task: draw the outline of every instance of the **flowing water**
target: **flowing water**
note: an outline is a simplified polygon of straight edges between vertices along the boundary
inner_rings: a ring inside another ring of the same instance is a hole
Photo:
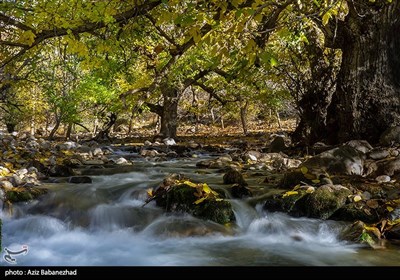
[[[261,205],[254,208],[240,200],[231,199],[236,218],[236,224],[228,227],[195,218],[189,215],[165,214],[152,202],[143,207],[147,188],[157,185],[168,173],[183,173],[195,180],[206,182],[215,187],[222,187],[222,173],[199,173],[195,165],[197,158],[164,162],[139,161],[134,163],[135,167],[134,172],[106,176],[93,176],[93,184],[47,184],[50,192],[38,201],[17,205],[12,216],[2,213],[3,225],[3,246],[13,250],[20,250],[22,245],[28,245],[29,250],[28,254],[16,256],[18,265],[46,266],[55,265],[113,266],[118,265],[139,266],[158,265],[179,266],[196,265],[219,266],[248,265],[271,266],[304,265],[400,265],[399,248],[394,247],[383,250],[373,250],[360,245],[338,240],[338,234],[346,224],[341,222],[326,221],[304,218],[294,218],[281,213],[270,213],[263,211]],[[7,265],[2,256],[0,265]]]

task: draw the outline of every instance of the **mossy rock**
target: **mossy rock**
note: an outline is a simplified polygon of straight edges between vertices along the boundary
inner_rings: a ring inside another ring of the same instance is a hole
[[[13,202],[19,202],[28,201],[34,199],[43,194],[47,194],[48,190],[44,188],[28,188],[20,187],[18,188],[14,188],[11,190],[6,191],[6,197],[8,201]]]
[[[306,211],[308,216],[314,218],[327,219],[331,217],[336,211],[345,205],[348,196],[352,194],[350,190],[342,186],[338,185],[323,185],[310,195],[305,203]]]
[[[231,222],[235,220],[234,214],[230,202],[225,200],[218,201],[213,198],[207,199],[197,204],[194,203],[199,199],[195,195],[197,189],[185,184],[180,184],[171,186],[168,191],[164,192],[163,194],[156,197],[156,204],[164,209],[168,212],[182,212],[191,214],[196,217],[213,221],[222,224]]]
[[[309,195],[305,189],[297,189],[299,190],[287,192],[283,194],[278,194],[274,195],[266,200],[264,205],[264,209],[273,212],[277,211],[284,212],[296,217],[305,216],[305,204],[304,206],[306,200]]]
[[[345,221],[356,221],[358,220],[370,224],[379,222],[385,215],[386,217],[385,211],[382,206],[376,209],[371,209],[366,206],[364,202],[360,201],[361,202],[355,202],[345,205],[336,211],[331,217],[331,219]]]

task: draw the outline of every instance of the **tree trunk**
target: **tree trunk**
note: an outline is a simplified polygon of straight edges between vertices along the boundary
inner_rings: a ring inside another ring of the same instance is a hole
[[[310,43],[306,45],[302,53],[296,55],[301,57],[301,61],[305,58],[309,65],[309,69],[305,76],[300,71],[298,75],[301,79],[294,84],[296,95],[296,105],[299,112],[300,120],[295,130],[291,135],[293,142],[307,146],[321,140],[325,141],[326,133],[326,125],[327,111],[335,89],[335,77],[338,71],[338,61],[340,58],[334,50],[329,50],[321,46],[320,36],[314,28],[307,31],[307,37]]]
[[[108,118],[108,121],[93,139],[93,140],[97,141],[110,140],[109,134],[111,130],[111,129],[116,122],[117,118],[117,114],[113,112],[112,112]]]
[[[54,136],[58,129],[61,123],[61,119],[60,117],[56,117],[56,123],[52,130],[51,131],[49,135],[49,139],[52,140],[54,139]]]
[[[248,132],[247,121],[247,117],[248,101],[247,101],[241,106],[240,107],[240,115],[242,126],[243,132],[245,136],[246,136]]]
[[[161,88],[164,100],[163,101],[162,111],[161,118],[161,123],[160,134],[164,137],[176,138],[177,134],[177,126],[178,108],[178,104],[180,95],[178,89],[169,87],[163,87]]]
[[[360,0],[356,1],[348,1],[349,11],[340,34],[343,41],[342,63],[338,78],[337,87],[328,110],[327,120],[328,138],[332,144],[353,139],[364,139],[376,144],[381,133],[390,126],[400,123],[400,35],[400,0],[393,0],[391,4],[386,1],[377,1],[373,3],[369,1]]]
[[[66,136],[65,136],[68,141],[71,137],[71,136],[73,125],[73,123],[71,122],[69,123],[68,124],[66,134]]]

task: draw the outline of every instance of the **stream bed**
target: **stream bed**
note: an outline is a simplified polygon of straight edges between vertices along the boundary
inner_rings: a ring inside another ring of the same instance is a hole
[[[300,265],[323,266],[351,266],[400,265],[399,247],[391,246],[383,250],[374,250],[363,245],[338,240],[338,235],[348,223],[333,221],[327,221],[305,218],[294,218],[282,213],[270,213],[263,210],[261,206],[251,207],[243,200],[231,199],[236,219],[235,224],[225,226],[195,218],[189,215],[164,213],[152,202],[142,207],[147,197],[147,188],[158,185],[169,173],[182,173],[196,181],[206,182],[212,187],[222,188],[222,174],[212,171],[200,172],[196,165],[200,158],[156,162],[140,160],[134,162],[133,172],[110,175],[92,176],[93,184],[75,184],[61,183],[43,184],[50,190],[48,194],[35,201],[14,205],[13,215],[2,213],[3,225],[3,247],[16,251],[27,245],[29,249],[28,253],[16,256],[18,265],[41,266],[228,266],[289,266]],[[4,252],[0,265],[10,265],[4,259]]]

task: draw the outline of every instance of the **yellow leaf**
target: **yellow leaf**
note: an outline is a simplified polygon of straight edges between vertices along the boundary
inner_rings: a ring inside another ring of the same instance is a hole
[[[315,179],[311,181],[314,183],[316,184],[321,182],[320,181],[319,179]]]
[[[329,11],[325,13],[322,18],[322,23],[324,26],[327,25],[331,17],[331,15],[330,11]]]
[[[389,206],[387,206],[386,209],[390,212],[394,211],[394,208],[393,208]]]
[[[154,193],[153,195],[153,189],[149,189],[148,188],[147,193],[149,197],[153,197]]]
[[[207,194],[211,193],[212,191],[208,185],[204,183],[203,185],[203,189],[202,190]]]
[[[196,203],[196,205],[201,203],[202,202],[207,198],[205,197],[203,197],[199,199],[194,202],[195,205]]]
[[[356,195],[356,197],[355,195],[353,199],[355,203],[356,202],[363,200],[362,199],[360,195]]]
[[[313,193],[315,190],[315,188],[311,186],[307,188],[306,192],[309,193]]]
[[[285,197],[298,194],[298,192],[296,191],[289,191],[285,193],[284,193],[282,197]]]
[[[188,181],[185,181],[182,183],[191,187],[196,188],[198,185],[192,182]]]
[[[307,174],[308,172],[308,168],[306,166],[302,166],[300,169],[303,174]]]
[[[223,199],[221,198],[216,198],[215,201],[223,201]]]

